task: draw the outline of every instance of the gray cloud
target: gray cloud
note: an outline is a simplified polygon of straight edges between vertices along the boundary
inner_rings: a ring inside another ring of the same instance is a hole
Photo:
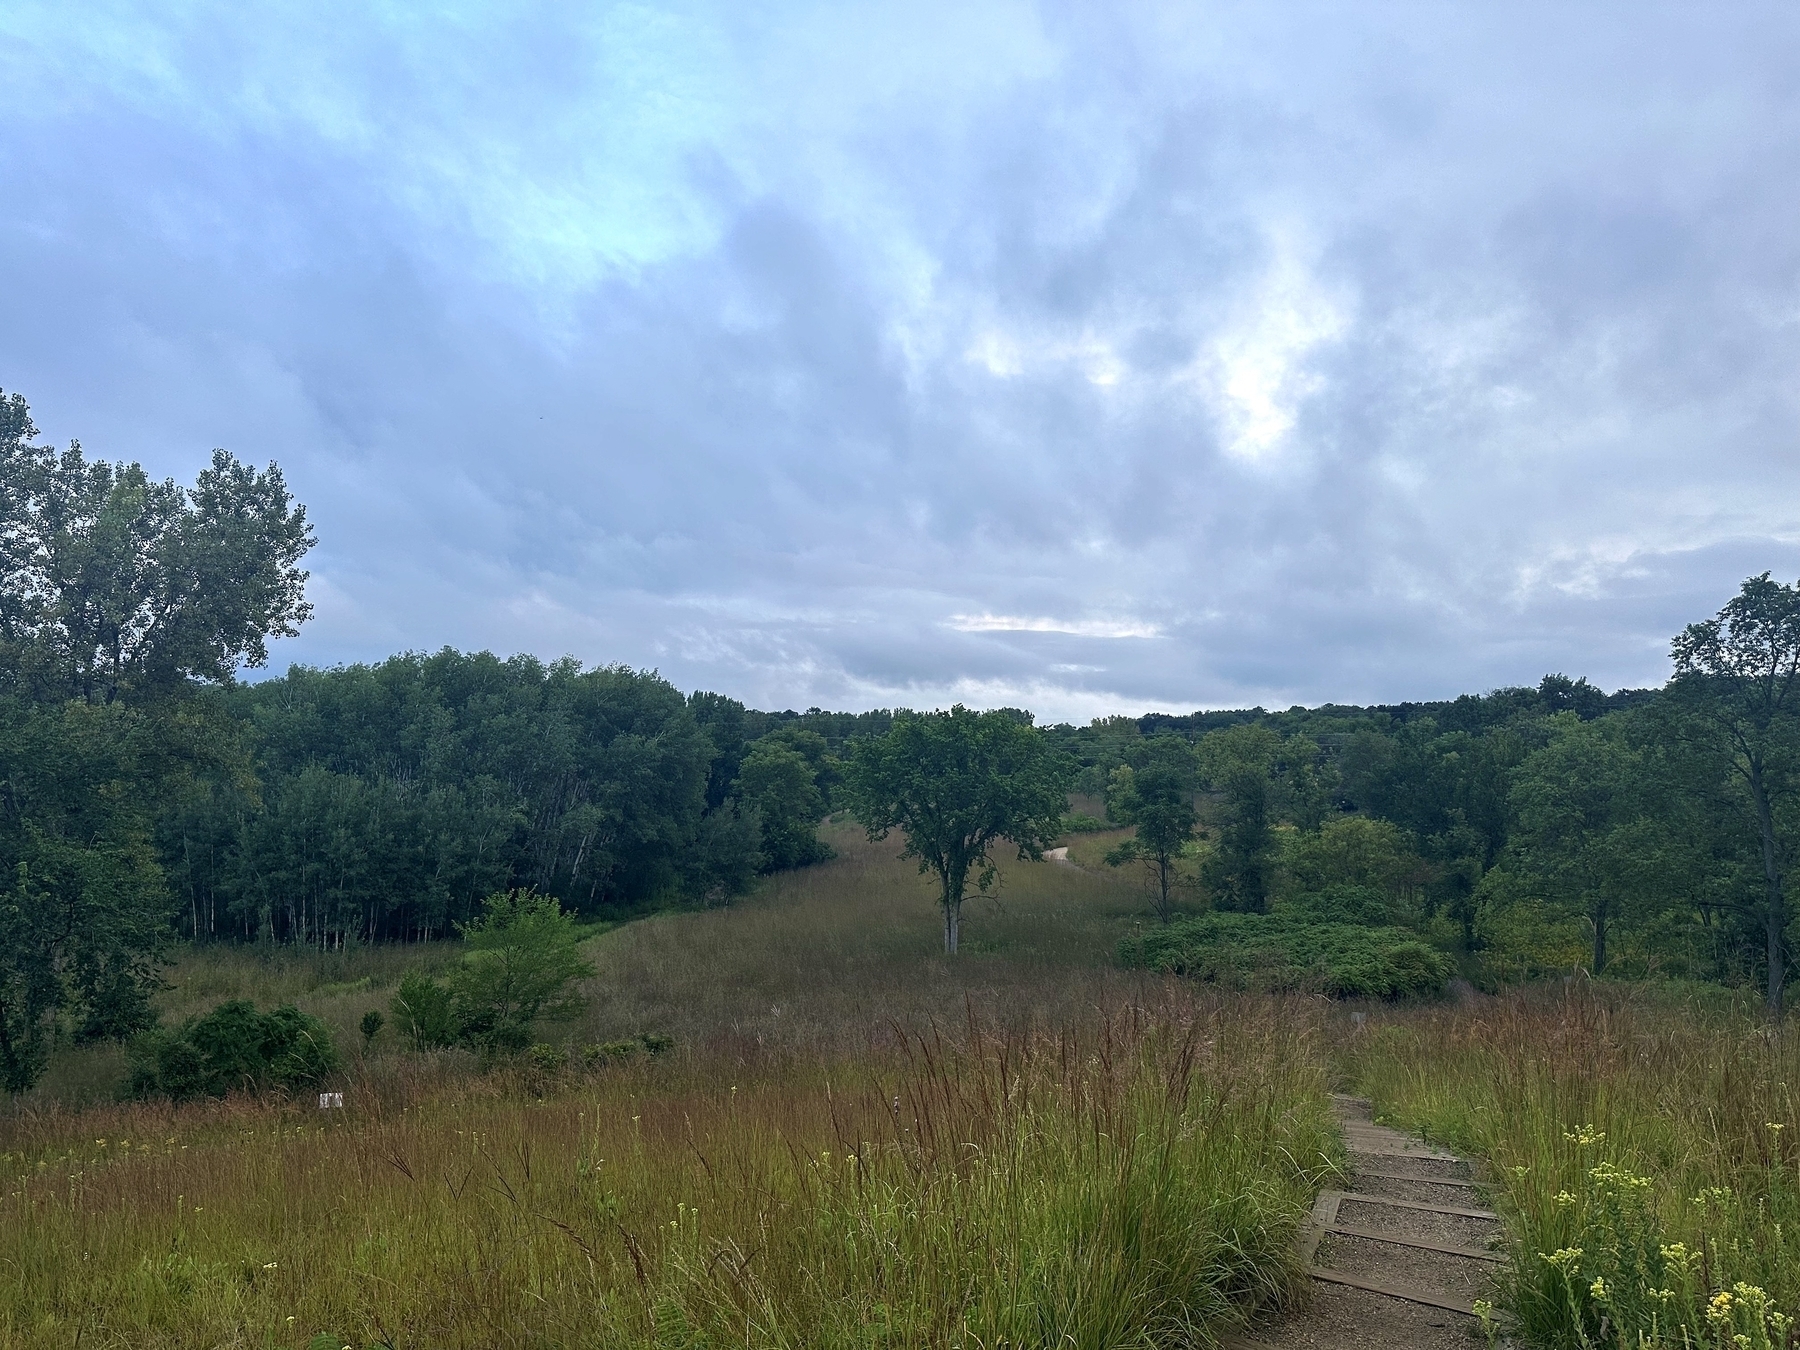
[[[1662,679],[1669,633],[1715,608],[1748,572],[1800,570],[1800,235],[1800,20],[1780,6],[1718,11],[1465,10],[1068,7],[1037,12],[999,5],[896,18],[799,8],[752,29],[729,12],[488,15],[378,29],[356,12],[251,25],[224,8],[68,28],[22,9],[0,54],[8,132],[0,144],[0,384],[26,392],[46,432],[187,477],[213,444],[281,462],[318,523],[314,623],[276,657],[329,663],[448,643],[631,662],[768,706],[1019,702],[1056,716],[1162,707],[1443,696],[1563,670],[1615,686]]]

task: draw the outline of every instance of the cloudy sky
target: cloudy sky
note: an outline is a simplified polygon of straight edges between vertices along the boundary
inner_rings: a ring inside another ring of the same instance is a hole
[[[1566,671],[1614,688],[1664,679],[1668,636],[1718,607],[1750,572],[1800,572],[1800,8],[1776,5],[1012,3],[544,5],[8,3],[0,7],[0,387],[24,392],[45,435],[189,480],[214,445],[282,466],[316,524],[312,623],[275,658],[328,664],[447,644],[656,667],[674,681],[777,707],[1018,703],[1059,719],[1116,711],[1441,697]]]

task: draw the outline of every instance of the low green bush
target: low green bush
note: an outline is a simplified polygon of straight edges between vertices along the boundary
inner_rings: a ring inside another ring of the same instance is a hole
[[[1372,928],[1400,926],[1397,908],[1386,892],[1364,885],[1342,884],[1292,896],[1278,905],[1277,917],[1313,924],[1346,924]]]
[[[457,1042],[459,1030],[451,993],[446,986],[423,972],[414,969],[404,976],[390,1005],[398,1031],[419,1050],[444,1048]]]
[[[1281,914],[1263,915],[1214,913],[1190,917],[1122,940],[1119,953],[1122,962],[1237,988],[1314,990],[1338,997],[1402,998],[1440,994],[1455,970],[1450,958],[1405,929],[1344,923],[1317,923]]]
[[[1070,813],[1064,815],[1061,822],[1061,834],[1074,834],[1100,832],[1113,828],[1108,822],[1084,813]]]
[[[674,1046],[674,1037],[659,1033],[642,1033],[635,1038],[588,1045],[579,1054],[584,1068],[597,1069],[612,1063],[627,1061],[641,1054],[655,1056],[666,1052]]]
[[[179,1101],[205,1096],[221,1097],[234,1090],[294,1089],[316,1083],[339,1066],[339,1056],[324,1022],[288,1004],[260,1013],[249,1000],[234,1000],[219,1005],[213,1011],[174,1030],[152,1032],[134,1043],[128,1093],[138,1098],[165,1096]]]

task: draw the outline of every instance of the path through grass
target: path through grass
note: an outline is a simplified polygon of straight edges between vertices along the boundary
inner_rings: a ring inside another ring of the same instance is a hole
[[[1793,1343],[1800,1300],[1800,1056],[1793,1031],[1771,1031],[1754,1013],[1719,996],[1685,1000],[1651,988],[1576,984],[1470,1003],[1393,1013],[1355,1029],[1347,1012],[1336,1015],[1349,1074],[1389,1122],[1487,1156],[1514,1243],[1515,1306],[1523,1330],[1536,1344],[1570,1347],[1718,1347],[1722,1350],[1775,1350]]]

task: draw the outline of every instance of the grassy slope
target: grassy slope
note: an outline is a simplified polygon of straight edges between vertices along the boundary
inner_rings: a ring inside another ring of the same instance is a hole
[[[106,1104],[75,1110],[42,1093],[0,1125],[0,1345],[306,1346],[317,1336],[391,1346],[632,1345],[1153,1346],[1199,1344],[1292,1287],[1290,1238],[1331,1149],[1312,1006],[1217,999],[1108,965],[1118,934],[1142,916],[1135,888],[1053,864],[1009,865],[998,899],[970,902],[963,956],[947,962],[926,881],[844,830],[834,864],[778,879],[732,911],[658,917],[596,936],[591,1008],[565,1035],[582,1043],[653,1029],[679,1038],[675,1056],[572,1079],[477,1071],[466,1055],[415,1057],[384,1041],[345,1073],[346,1112],[251,1100],[183,1107]],[[238,994],[295,1001],[329,1020],[348,1046],[361,1011],[382,1004],[405,962],[448,955],[414,949],[262,960],[247,952],[197,953],[176,966],[166,1009],[176,1017]],[[99,1085],[107,1064],[92,1056],[58,1068],[64,1088]]]
[[[971,896],[964,909],[962,953],[954,963],[941,955],[941,925],[930,880],[895,860],[895,845],[869,845],[856,827],[844,825],[823,832],[840,854],[829,864],[768,879],[754,895],[723,911],[655,915],[596,935],[586,947],[597,968],[586,1013],[573,1025],[545,1028],[546,1037],[578,1043],[602,1042],[646,1031],[668,1032],[687,1044],[733,1039],[816,1052],[824,1042],[843,1050],[889,1019],[961,1014],[966,1000],[982,1008],[1029,1010],[1054,1021],[1138,990],[1143,981],[1112,969],[1111,954],[1120,934],[1146,918],[1146,900],[1132,878],[1108,872],[1098,859],[1126,830],[1072,839],[1089,871],[1007,860],[993,896]],[[263,1006],[289,1001],[326,1020],[345,1049],[360,1043],[355,1027],[369,1008],[385,1009],[402,972],[414,964],[436,969],[454,959],[457,943],[437,943],[320,953],[218,946],[183,952],[169,971],[159,1010],[168,1023],[203,1013],[227,998],[250,997]],[[114,1046],[64,1051],[28,1104],[35,1107],[107,1099],[123,1073],[123,1054]],[[376,1056],[396,1049],[384,1040]]]

